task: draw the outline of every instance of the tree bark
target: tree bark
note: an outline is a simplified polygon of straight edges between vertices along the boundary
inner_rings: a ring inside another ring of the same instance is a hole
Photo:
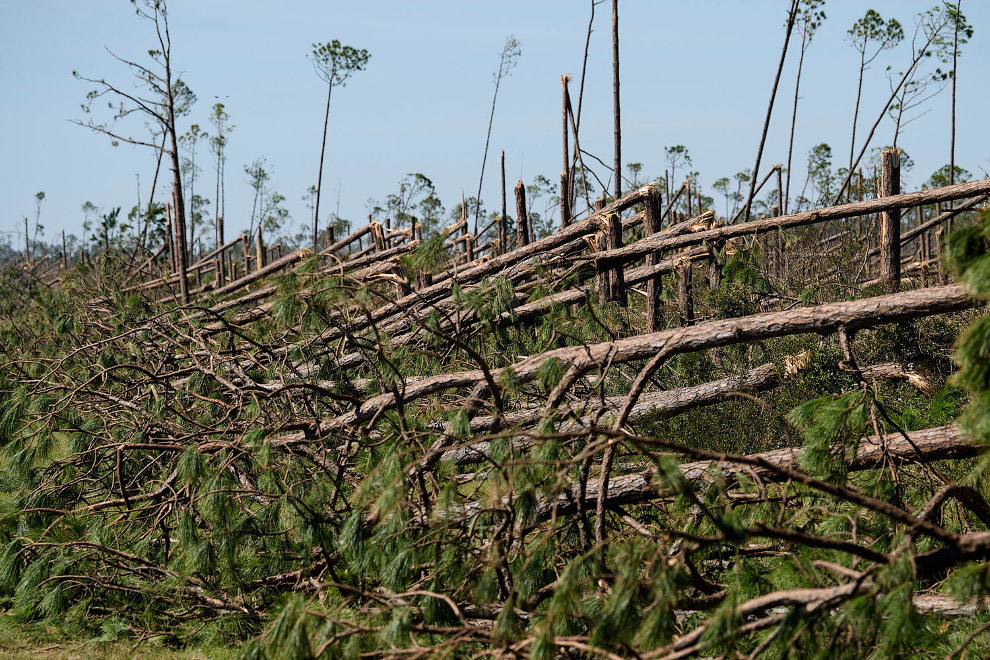
[[[332,84],[328,83],[328,92],[321,150],[318,174],[317,188],[314,212],[312,238],[314,252],[317,248],[317,228],[318,224],[322,182],[322,172],[324,160],[329,113],[332,90]]]
[[[622,175],[621,152],[620,89],[619,64],[618,8],[618,0],[612,0],[612,39],[613,61],[613,104],[614,126],[614,199],[618,200],[621,196],[621,181]]]
[[[693,305],[692,282],[692,268],[690,262],[686,262],[679,265],[677,269],[678,287],[678,313],[681,327],[689,325],[694,321]]]
[[[792,161],[793,146],[796,124],[796,117],[799,98],[799,91],[801,75],[803,67],[803,59],[805,54],[806,46],[807,31],[802,33],[802,38],[799,61],[796,78],[791,127],[788,147],[787,166],[787,181],[786,194],[789,195]],[[778,203],[782,205],[783,212],[787,213],[788,201],[778,198]]]
[[[661,352],[671,355],[795,334],[833,332],[843,326],[849,331],[926,316],[969,309],[976,304],[959,284],[909,291],[865,299],[714,321],[586,346],[565,347],[522,358],[509,366],[491,371],[491,376],[497,379],[510,370],[517,382],[524,383],[535,379],[546,360],[554,359],[579,374],[609,362],[618,364],[651,358]],[[408,385],[403,392],[402,404],[439,392],[473,386],[487,377],[480,369],[428,377]],[[389,392],[364,400],[359,408],[328,421],[326,430],[346,428],[350,425],[370,419],[397,404],[395,392]]]
[[[894,292],[898,290],[900,283],[900,210],[895,208],[881,212],[880,216],[881,270],[881,280],[889,292]],[[884,198],[900,194],[900,149],[884,150],[881,155],[881,176],[878,197]]]
[[[505,173],[505,153],[502,149],[500,160],[501,180],[501,216],[499,222],[499,248],[500,254],[504,254],[508,251],[507,218],[506,180]]]
[[[514,188],[516,203],[516,244],[517,248],[522,248],[530,243],[528,215],[526,205],[525,187],[522,181],[518,181]]]
[[[636,260],[655,250],[669,250],[699,244],[705,241],[723,240],[741,236],[756,235],[773,230],[792,228],[897,209],[901,209],[975,196],[990,194],[990,179],[986,179],[929,190],[923,190],[853,203],[828,207],[771,218],[755,220],[745,224],[729,225],[674,237],[647,236],[642,240],[615,251],[600,252],[590,257],[601,266],[614,261]]]
[[[646,332],[655,332],[660,330],[662,325],[661,302],[660,297],[662,290],[662,278],[658,276],[647,279],[646,292],[647,305],[646,320]],[[661,193],[657,187],[651,187],[644,203],[645,208],[644,223],[644,231],[647,236],[659,232],[662,221],[663,211]],[[645,265],[652,266],[658,262],[658,257],[656,253],[651,253],[646,257]]]

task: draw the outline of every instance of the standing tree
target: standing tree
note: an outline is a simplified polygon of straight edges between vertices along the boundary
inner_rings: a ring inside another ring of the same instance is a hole
[[[950,21],[953,27],[952,64],[950,76],[952,81],[950,158],[949,167],[949,185],[953,185],[955,181],[955,153],[956,121],[957,73],[958,69],[957,62],[960,46],[966,43],[973,34],[973,27],[966,22],[965,16],[960,11],[961,0],[953,4],[948,4],[946,8],[949,14]]]
[[[683,165],[689,168],[692,164],[692,160],[688,150],[685,145],[664,146],[664,152],[666,160],[670,168],[671,178],[672,182],[677,182],[676,171],[679,165]]]
[[[618,0],[612,0],[612,35],[613,57],[613,109],[614,131],[614,166],[613,170],[614,182],[614,199],[618,200],[621,195],[621,133],[620,108],[619,48],[618,25]]]
[[[476,199],[480,200],[486,162],[498,92],[502,78],[507,76],[515,65],[521,53],[519,42],[515,37],[510,35],[506,40],[501,53],[498,70],[493,74],[494,90],[489,122],[484,151],[478,190]],[[473,233],[477,235],[480,204],[475,207],[474,227]]]
[[[904,37],[903,29],[896,19],[885,21],[874,9],[869,9],[861,19],[857,20],[847,33],[848,42],[861,54],[860,61],[857,90],[852,129],[852,135],[850,147],[848,172],[852,170],[855,145],[856,129],[861,98],[864,72],[883,50],[895,47]]]
[[[84,215],[83,224],[82,222],[83,234],[82,246],[84,250],[88,244],[88,236],[89,232],[92,228],[92,224],[91,217],[99,214],[99,208],[90,201],[86,201],[81,205],[81,209]]]
[[[159,150],[168,155],[172,168],[175,203],[175,233],[179,255],[180,294],[184,303],[189,301],[187,274],[188,254],[185,238],[185,213],[178,141],[177,118],[187,114],[197,97],[173,70],[167,6],[165,0],[131,0],[137,15],[153,25],[158,47],[147,50],[151,63],[146,65],[111,54],[116,59],[127,66],[136,79],[136,89],[128,90],[102,79],[84,77],[77,72],[72,73],[77,79],[94,84],[97,88],[88,93],[83,111],[89,113],[93,102],[104,97],[114,99],[107,104],[113,115],[109,122],[89,121],[76,123],[109,136],[114,147],[123,142]],[[132,115],[142,116],[154,127],[157,135],[162,135],[162,143],[122,135],[116,128],[116,122]]]
[[[952,72],[944,70],[936,64],[934,70],[922,66],[922,62],[933,60],[944,65],[955,60],[955,52],[958,48],[957,22],[960,15],[951,11],[949,4],[926,10],[916,18],[916,30],[912,48],[917,53],[913,64],[905,72],[897,74],[901,76],[898,86],[894,85],[895,76],[891,69],[886,70],[892,92],[892,101],[887,112],[895,124],[893,147],[897,147],[898,135],[906,125],[925,113],[907,117],[910,112],[943,91],[948,85]],[[920,35],[925,36],[925,44],[919,49],[915,48]],[[950,29],[954,36],[950,37]]]
[[[728,218],[729,214],[728,206],[730,197],[729,188],[730,181],[728,177],[721,177],[712,184],[712,188],[724,196],[725,202],[725,210],[724,217]]]
[[[244,171],[248,178],[248,182],[254,192],[248,236],[253,238],[255,227],[255,219],[263,215],[264,197],[264,187],[266,182],[271,178],[271,174],[266,168],[266,166],[270,167],[264,157],[257,159],[249,165],[244,167]]]
[[[802,0],[797,21],[797,28],[801,35],[801,44],[796,79],[792,118],[788,150],[786,186],[783,200],[779,200],[781,207],[781,212],[786,213],[788,204],[790,184],[793,147],[800,85],[804,56],[811,43],[816,30],[826,18],[825,13],[820,7],[824,4],[824,0]]]
[[[42,191],[35,194],[36,210],[36,216],[34,230],[32,238],[32,242],[37,242],[39,231],[42,235],[44,232],[44,227],[40,225],[40,216],[42,203],[47,195]]]
[[[333,87],[344,87],[349,77],[355,72],[364,70],[370,58],[369,51],[341,44],[338,39],[331,42],[320,44],[313,43],[310,56],[316,73],[328,86],[328,91],[317,183],[312,236],[313,250],[317,247],[320,198],[322,178],[331,96]]]
[[[201,219],[202,213],[197,210],[200,205],[194,192],[195,179],[198,169],[196,163],[196,149],[200,141],[209,139],[209,134],[202,130],[198,124],[192,124],[187,132],[180,137],[180,143],[185,146],[189,154],[189,158],[182,163],[187,174],[189,192],[188,203],[189,227],[189,247],[191,251],[195,248],[196,230],[197,225]]]
[[[853,161],[847,171],[844,179],[838,187],[834,202],[838,203],[851,181],[854,171],[863,157],[878,127],[901,93],[903,87],[925,75],[937,76],[942,74],[937,68],[934,74],[923,74],[918,71],[922,62],[934,54],[937,60],[946,61],[947,55],[951,53],[951,43],[947,41],[946,34],[950,26],[947,9],[941,6],[937,6],[918,15],[915,20],[916,28],[911,44],[911,61],[895,86],[891,80],[892,91],[867,135],[858,155]]]
[[[210,143],[216,162],[216,181],[215,204],[215,238],[217,247],[224,245],[224,232],[223,219],[225,207],[224,193],[225,195],[224,183],[226,158],[225,151],[228,137],[235,127],[229,123],[229,115],[226,111],[223,103],[216,103],[210,116],[210,120],[214,128],[214,134],[210,139]],[[220,254],[221,266],[223,266],[223,254]]]
[[[755,194],[755,189],[757,178],[771,118],[776,94],[790,39],[798,12],[798,6],[799,0],[792,0],[786,23],[785,37],[776,74],[771,93],[764,125],[753,170],[750,189],[746,199],[744,221],[749,220],[752,201]]]

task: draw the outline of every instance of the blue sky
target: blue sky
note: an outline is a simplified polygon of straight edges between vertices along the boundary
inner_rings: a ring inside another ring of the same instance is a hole
[[[306,58],[312,42],[336,39],[372,52],[370,65],[333,98],[324,172],[324,210],[335,210],[339,190],[341,216],[361,223],[369,198],[383,199],[406,173],[421,172],[433,180],[447,209],[477,188],[497,58],[508,34],[518,37],[523,55],[499,93],[483,196],[491,209],[498,202],[498,151],[505,149],[509,182],[543,174],[556,180],[560,170],[560,74],[572,74],[575,102],[590,2],[545,0],[379,2],[170,0],[174,63],[200,100],[185,122],[206,125],[211,104],[223,100],[236,127],[228,148],[226,220],[229,236],[246,225],[252,197],[242,167],[263,155],[274,172],[272,187],[283,194],[297,226],[310,218],[302,197],[316,178],[326,90]],[[4,157],[0,161],[0,237],[16,242],[25,214],[34,218],[34,193],[46,192],[41,218],[51,241],[61,229],[81,234],[81,204],[88,200],[104,209],[133,206],[137,172],[145,195],[155,162],[148,149],[110,145],[109,140],[73,124],[89,86],[72,78],[72,71],[126,83],[128,74],[104,49],[137,59],[153,44],[149,25],[137,19],[127,0],[0,0],[0,128]],[[663,176],[665,145],[686,144],[707,192],[712,181],[752,166],[783,35],[786,0],[621,0],[620,5],[624,162],[643,162],[646,174]],[[832,144],[839,164],[847,158],[858,54],[844,42],[846,30],[869,7],[900,20],[910,35],[914,15],[934,1],[886,0],[870,3],[831,0],[825,7],[828,16],[806,56],[795,146],[795,186],[801,184],[808,148],[823,141]],[[985,127],[987,65],[990,61],[990,2],[964,0],[962,8],[976,32],[960,56],[957,162],[980,177],[990,168],[990,144]],[[610,7],[599,4],[591,45],[582,124],[582,147],[612,163]],[[909,126],[899,141],[916,163],[904,186],[914,189],[948,158],[949,94],[945,93],[926,105],[927,114]],[[788,54],[762,168],[785,160],[797,48]],[[881,55],[867,73],[860,127],[872,123],[889,92],[884,67],[904,68],[910,55],[905,45]],[[873,144],[889,144],[894,126],[885,119]],[[200,189],[212,198],[213,178],[206,166]]]

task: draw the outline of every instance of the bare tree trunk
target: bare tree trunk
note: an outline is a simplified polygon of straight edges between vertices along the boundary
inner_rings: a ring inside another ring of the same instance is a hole
[[[691,281],[692,273],[691,263],[688,261],[679,266],[677,270],[678,284],[678,310],[681,326],[689,325],[694,321],[693,306],[692,283]]]
[[[802,32],[802,38],[798,68],[797,70],[791,126],[788,150],[787,167],[787,178],[786,193],[789,199],[793,147],[796,123],[796,117],[799,98],[799,91],[807,34]],[[788,205],[786,200],[782,200],[778,199],[778,203],[780,203],[784,213],[786,213]]]
[[[864,42],[864,49],[861,53],[861,66],[860,66],[856,101],[854,109],[854,114],[852,128],[852,134],[850,147],[849,164],[847,171],[851,172],[853,169],[853,161],[858,113],[860,105],[863,79],[865,67],[865,49],[866,45]]]
[[[977,304],[961,285],[948,285],[862,299],[711,321],[695,325],[589,345],[563,347],[524,357],[509,365],[489,372],[478,369],[427,377],[408,383],[402,394],[402,405],[444,391],[472,387],[490,377],[498,379],[510,371],[520,384],[529,382],[538,376],[547,360],[555,359],[578,375],[603,366],[609,359],[613,365],[654,358],[661,350],[671,356],[678,354],[797,334],[834,332],[843,327],[850,331],[927,316],[969,309]],[[359,407],[320,424],[320,433],[368,420],[397,405],[397,393],[389,391],[364,400]]]
[[[647,319],[646,328],[647,332],[655,332],[661,330],[661,305],[660,296],[662,289],[662,278],[659,276],[648,279],[646,287],[647,309]],[[657,188],[651,187],[644,204],[645,208],[644,221],[644,231],[648,236],[660,231],[661,226],[663,210],[661,193]],[[645,262],[647,266],[654,266],[660,258],[654,252],[646,257]]]
[[[319,208],[321,196],[322,180],[322,172],[324,160],[327,130],[332,90],[332,84],[328,84],[328,92],[322,143],[318,175],[316,198],[315,203],[312,235],[313,249],[316,250],[317,246],[317,230],[319,214]]]
[[[930,52],[928,48],[933,37],[930,37],[917,52],[911,64],[903,74],[898,84],[892,91],[866,138],[857,157],[853,162],[839,188],[835,198],[835,203],[838,203],[846,189],[851,183],[853,169],[858,166],[876,130],[886,115],[888,109],[915,68],[925,55]],[[897,133],[895,133],[895,147]]]
[[[528,216],[526,206],[525,187],[522,181],[518,181],[515,185],[514,190],[516,201],[516,234],[517,238],[516,243],[517,249],[530,244]]]
[[[164,58],[166,68],[168,124],[165,130],[168,132],[171,145],[170,155],[172,162],[174,189],[173,193],[175,212],[178,260],[177,264],[178,268],[181,300],[183,304],[189,304],[189,295],[187,271],[188,261],[188,254],[185,236],[185,211],[182,193],[182,186],[174,107],[174,100],[172,92],[170,69],[170,58],[167,52]]]
[[[30,245],[29,224],[27,216],[24,217],[25,233],[25,257],[28,263],[30,263],[31,259]]]
[[[797,13],[798,0],[793,0],[789,11],[784,44],[782,50],[772,90],[756,160],[752,173],[750,191],[746,201],[744,217],[744,222],[749,221],[752,201],[755,194],[755,187],[762,155],[766,140],[773,108],[776,93],[785,59],[790,37],[791,36]]]
[[[157,181],[159,176],[162,158],[163,156],[167,137],[167,133],[163,133],[161,146],[158,150],[156,161],[156,166],[154,174],[142,231],[141,245],[146,247],[148,229],[150,225],[154,199],[156,191]]]
[[[507,211],[506,188],[505,165],[505,157],[504,150],[502,150],[500,159],[501,181],[501,217],[499,223],[499,245],[500,253],[503,254],[508,250],[507,223]]]
[[[565,228],[570,224],[571,214],[571,203],[569,174],[571,165],[570,160],[569,147],[568,104],[569,106],[568,84],[570,77],[562,74],[561,78],[562,88],[562,123],[563,169],[561,175],[560,197],[561,227]]]
[[[618,263],[609,274],[608,300],[624,307],[628,306],[628,302],[624,279],[623,265]],[[606,216],[606,225],[607,245],[608,249],[618,249],[623,246],[622,225],[621,217],[618,211]]]
[[[166,234],[165,238],[169,259],[169,263],[172,271],[177,273],[177,253],[174,242],[174,226],[171,202],[166,202]]]
[[[618,8],[618,0],[612,0],[613,81],[613,104],[614,126],[614,199],[618,200],[621,196],[621,181],[622,175],[621,152],[620,91],[619,64]]]
[[[958,39],[959,29],[959,20],[954,20],[953,56],[952,84],[951,111],[951,129],[950,150],[949,185],[954,185],[955,153],[956,125],[957,74]],[[958,0],[956,4],[956,13],[960,12],[961,0]],[[950,231],[952,227],[952,221],[950,221],[949,227]]]
[[[259,226],[256,236],[255,255],[256,253],[256,270],[260,271],[267,263],[263,239],[262,228]]]
[[[880,213],[881,269],[880,278],[889,292],[896,292],[900,283],[900,209],[892,209]],[[880,198],[900,194],[900,150],[895,148],[883,151],[881,155],[881,178],[878,194]]]
[[[176,266],[176,270],[179,277],[180,296],[183,304],[187,304],[189,300],[187,268],[188,264],[185,242],[185,229],[183,221],[178,212],[178,206],[181,202],[181,194],[173,187],[173,208],[175,211],[173,214],[173,225],[174,239],[173,244],[175,248]]]

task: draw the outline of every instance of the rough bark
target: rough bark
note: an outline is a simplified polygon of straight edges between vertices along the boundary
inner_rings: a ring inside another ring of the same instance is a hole
[[[662,287],[662,279],[658,276],[648,278],[646,286],[646,299],[647,303],[646,320],[646,332],[655,332],[660,330],[662,322],[661,310],[662,306],[660,298]],[[660,231],[663,213],[661,193],[657,187],[652,186],[645,201],[644,230],[647,235],[652,235]],[[658,258],[654,252],[646,256],[645,266],[653,266],[657,264]]]
[[[523,358],[510,366],[490,371],[497,381],[510,372],[519,383],[533,380],[546,360],[554,359],[579,374],[607,363],[616,364],[652,358],[661,352],[670,355],[795,334],[833,332],[843,326],[849,331],[926,316],[969,309],[975,304],[959,284],[898,293],[865,299],[720,320],[587,346],[565,347]],[[473,386],[488,377],[481,369],[443,374],[423,379],[405,388],[402,400],[404,404],[439,392]],[[338,429],[367,420],[397,404],[396,393],[390,391],[363,401],[359,407],[327,422],[327,430]]]
[[[516,202],[516,245],[518,249],[530,244],[529,227],[528,217],[526,207],[525,187],[522,181],[519,181],[515,184],[514,191]]]
[[[889,291],[895,291],[899,288],[900,280],[900,210],[895,208],[883,211],[880,215],[881,280]],[[883,151],[881,155],[881,176],[878,194],[879,199],[899,194],[900,190],[900,152],[897,148]]]

